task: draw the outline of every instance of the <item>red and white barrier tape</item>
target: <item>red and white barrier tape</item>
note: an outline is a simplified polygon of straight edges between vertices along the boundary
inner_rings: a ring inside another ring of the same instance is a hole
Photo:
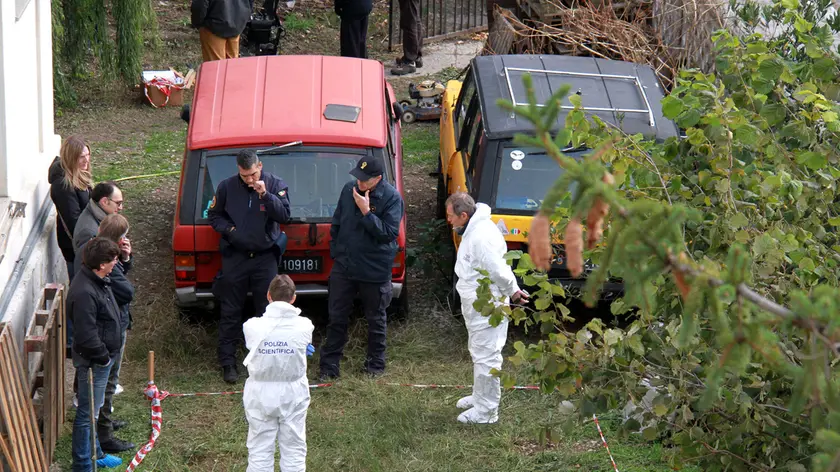
[[[144,394],[151,400],[151,420],[152,430],[150,436],[149,441],[140,448],[128,466],[125,472],[133,472],[137,466],[141,463],[146,456],[153,448],[160,434],[162,425],[162,414],[161,401],[164,397],[153,382],[149,382],[149,386],[144,390]]]
[[[606,450],[607,451],[615,472],[619,472],[618,468],[609,449],[608,445],[600,427],[598,420],[595,414],[593,414],[593,419],[596,425],[598,431],[602,440],[602,442]]]

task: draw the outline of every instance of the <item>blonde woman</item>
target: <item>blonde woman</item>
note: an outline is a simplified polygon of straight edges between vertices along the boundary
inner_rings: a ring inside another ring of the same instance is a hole
[[[53,162],[49,170],[48,181],[50,185],[50,196],[57,209],[57,221],[56,228],[58,244],[67,265],[68,274],[71,281],[74,275],[74,267],[75,254],[73,248],[73,233],[77,221],[82,211],[89,202],[92,183],[92,178],[90,168],[90,148],[83,138],[76,136],[69,136],[64,141],[61,147],[60,154]]]

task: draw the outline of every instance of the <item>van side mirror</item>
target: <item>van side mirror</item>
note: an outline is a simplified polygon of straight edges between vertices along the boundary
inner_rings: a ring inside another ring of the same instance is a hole
[[[190,104],[184,104],[180,115],[181,119],[185,121],[187,123],[189,123],[190,119]]]
[[[403,114],[404,114],[404,110],[402,106],[399,102],[394,102],[392,106],[396,121],[400,121]]]

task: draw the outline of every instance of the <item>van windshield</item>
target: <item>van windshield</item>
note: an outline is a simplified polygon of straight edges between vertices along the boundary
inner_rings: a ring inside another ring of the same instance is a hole
[[[539,209],[546,194],[557,179],[562,175],[563,171],[559,164],[542,149],[536,148],[517,147],[512,145],[502,147],[501,166],[497,188],[495,206],[500,209],[520,211],[535,212]],[[565,153],[567,156],[579,159],[591,150],[585,149]]]
[[[288,186],[292,219],[313,222],[323,222],[330,221],[337,205],[341,190],[347,181],[356,180],[348,173],[355,167],[357,162],[365,153],[337,150],[296,148],[287,152],[260,155],[260,160],[263,164],[263,170],[282,178]],[[236,149],[229,154],[212,154],[206,156],[202,179],[200,218],[206,219],[216,190],[221,181],[237,174]]]

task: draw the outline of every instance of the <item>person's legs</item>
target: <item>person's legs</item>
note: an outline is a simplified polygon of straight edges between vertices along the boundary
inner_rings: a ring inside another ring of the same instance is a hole
[[[351,19],[340,18],[340,56],[347,57],[358,57],[358,52],[356,40],[357,36],[355,32],[356,26],[356,21]]]
[[[77,367],[76,369],[79,380],[78,392],[79,404],[76,410],[71,441],[73,463],[72,464],[72,472],[88,472],[92,470],[91,449],[91,419],[90,400],[92,395],[94,403],[94,412],[100,411],[104,400],[106,386],[110,372],[111,366],[103,366],[95,365],[90,368],[86,367]],[[96,451],[96,459],[101,458],[105,455],[100,446],[97,438]],[[93,372],[93,391],[90,390],[88,379],[88,372],[91,368]]]
[[[246,408],[245,411],[249,427],[248,435],[246,444],[249,452],[247,472],[274,472],[275,443],[278,436],[278,422],[277,418],[271,417],[264,417],[257,413]]]
[[[353,308],[353,303],[357,290],[357,284],[347,278],[342,274],[333,271],[329,277],[328,301],[329,319],[327,327],[326,339],[321,349],[320,364],[320,374],[337,378],[340,374],[340,362],[347,339],[347,333],[349,321]]]
[[[217,279],[214,291],[220,303],[220,319],[218,329],[219,338],[218,351],[218,358],[220,366],[236,366],[236,348],[242,333],[242,315],[248,288],[249,278],[247,261],[246,256],[235,253],[223,258],[221,277]]]
[[[420,6],[420,0],[400,0],[400,26],[403,36],[403,58],[408,62],[416,62],[422,55],[422,30]]]
[[[367,52],[366,42],[368,31],[368,15],[367,15],[357,21],[359,21],[359,34],[358,38],[359,44],[359,57],[365,59],[368,57]]]
[[[100,444],[105,452],[117,453],[132,449],[136,446],[132,443],[120,440],[114,436],[114,428],[112,416],[113,400],[119,380],[119,376],[122,358],[122,353],[125,345],[126,333],[124,330],[121,337],[121,349],[119,354],[112,359],[111,367],[106,386],[103,405],[99,412],[99,416],[97,422],[97,432]]]
[[[232,38],[227,38],[225,44],[225,58],[239,58],[239,52],[240,36],[238,35]]]
[[[199,34],[203,60],[205,61],[220,60],[225,58],[226,44],[226,40],[217,36],[204,27],[199,28]]]
[[[463,422],[484,423],[492,423],[498,420],[498,410],[501,394],[501,386],[499,378],[491,374],[491,369],[501,369],[503,361],[502,350],[506,342],[508,325],[508,319],[503,320],[496,328],[490,325],[488,319],[475,311],[472,307],[472,301],[467,300],[462,303],[462,309],[469,334],[468,346],[474,365],[474,380],[472,400],[473,408],[461,414],[458,419]]]
[[[306,468],[306,457],[307,453],[306,434],[306,420],[310,399],[306,397],[305,401],[300,403],[293,414],[285,418],[280,422],[278,440],[280,452],[280,468],[281,472],[304,472]]]
[[[359,284],[359,292],[364,312],[368,325],[368,350],[364,366],[367,371],[374,374],[382,373],[385,369],[386,336],[387,332],[387,316],[386,311],[391,301],[392,295],[392,286],[390,281],[382,284],[375,284],[367,283]]]
[[[278,262],[276,257],[272,252],[255,257],[247,262],[250,266],[249,273],[249,285],[252,295],[252,299],[256,316],[262,316],[268,304],[267,293],[270,283],[278,273]]]

